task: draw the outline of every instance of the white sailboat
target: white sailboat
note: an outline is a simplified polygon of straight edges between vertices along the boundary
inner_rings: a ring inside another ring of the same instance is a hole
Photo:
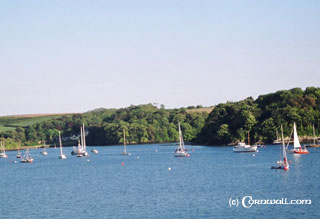
[[[67,158],[65,154],[63,154],[62,147],[62,142],[60,132],[59,130],[59,137],[60,151],[59,159],[66,159]]]
[[[1,143],[0,147],[1,145],[0,158],[8,158],[8,156],[5,151],[5,149],[4,142],[2,141],[0,143]]]
[[[131,154],[127,152],[126,147],[126,139],[125,130],[123,127],[123,139],[124,149],[122,153],[120,154],[126,156]]]
[[[281,156],[281,152],[280,155],[280,160],[276,162],[278,163],[277,164],[276,166],[272,166],[271,169],[281,169],[288,170],[289,168],[289,163],[287,159],[286,149],[284,141],[283,130],[282,124],[281,126],[282,140],[282,150],[283,162],[281,159],[282,159]]]
[[[280,137],[279,139],[278,131],[276,128],[276,140],[273,141],[273,144],[281,144],[282,143]]]
[[[47,156],[48,154],[48,153],[45,148],[45,142],[44,140],[43,149],[40,153],[44,156]]]
[[[317,138],[315,134],[315,128],[313,123],[313,144],[310,144],[305,147],[320,147],[319,141],[317,144],[316,141]]]
[[[257,145],[250,145],[250,139],[249,130],[248,133],[248,145],[244,144],[246,143],[240,142],[235,146],[233,148],[233,152],[256,152],[257,150]]]
[[[20,146],[19,144],[16,156],[16,158],[21,158],[22,156],[20,150]]]
[[[178,123],[179,139],[179,146],[175,151],[174,156],[177,157],[189,157],[189,155],[184,146],[184,143],[182,133],[180,126],[180,122]]]
[[[84,157],[89,156],[88,152],[86,150],[86,143],[85,134],[86,136],[85,132],[85,128],[84,123],[81,128],[80,126],[81,141],[81,145],[78,145],[77,156],[78,157]]]
[[[299,138],[296,127],[296,123],[294,121],[293,132],[293,148],[292,150],[288,150],[289,153],[303,154],[307,154],[310,152],[304,147],[303,149],[300,143]]]
[[[21,160],[20,162],[23,163],[32,163],[34,160],[31,156],[29,152],[29,149],[27,148],[24,156]]]

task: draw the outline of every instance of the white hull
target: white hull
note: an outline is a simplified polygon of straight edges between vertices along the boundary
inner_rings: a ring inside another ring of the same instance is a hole
[[[91,152],[97,154],[99,153],[98,150],[94,149],[92,149]]]
[[[59,157],[59,159],[66,159],[67,158],[65,154],[60,154]]]
[[[257,151],[257,147],[255,144],[254,146],[246,145],[243,143],[239,143],[238,145],[233,147],[233,152],[255,152]]]
[[[8,158],[8,155],[4,153],[0,153],[0,158]]]
[[[77,157],[85,157],[89,156],[88,152],[84,151],[85,152],[79,152],[77,153]]]
[[[174,155],[176,157],[186,157],[188,153],[185,151],[176,151]]]
[[[19,162],[24,163],[32,163],[33,161],[33,159],[23,159]]]
[[[47,156],[49,154],[45,151],[39,153],[43,154],[41,155]]]
[[[277,161],[277,165],[276,166],[272,166],[271,169],[289,169],[289,165],[287,162],[286,165],[284,161]]]

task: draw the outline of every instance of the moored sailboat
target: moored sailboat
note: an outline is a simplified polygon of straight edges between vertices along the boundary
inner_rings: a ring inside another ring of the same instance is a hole
[[[304,147],[303,149],[300,143],[297,131],[295,122],[294,121],[293,131],[294,135],[293,133],[294,137],[294,143],[293,152],[297,154],[307,154],[310,152]]]
[[[233,152],[256,152],[257,150],[257,145],[250,145],[250,139],[249,130],[248,133],[248,145],[244,144],[246,143],[240,142],[235,146],[233,148]]]
[[[48,155],[48,151],[47,153],[45,146],[45,142],[44,140],[43,149],[40,153],[44,156],[47,156]]]
[[[34,160],[31,156],[29,152],[29,151],[28,147],[25,152],[25,154],[23,158],[22,158],[20,162],[23,163],[32,163]]]
[[[179,139],[179,146],[175,151],[174,156],[177,157],[188,157],[189,155],[184,146],[184,143],[182,133],[180,126],[180,122],[178,123]]]
[[[0,158],[8,158],[8,155],[6,154],[4,142],[2,140],[0,143],[1,143],[0,147],[1,146]]]
[[[74,146],[72,151],[71,154],[72,155],[77,155],[75,156],[80,157],[89,156],[89,154],[86,150],[85,130],[84,123],[80,128],[80,140],[78,142],[78,147],[76,147]]]
[[[16,153],[16,158],[21,158],[22,156],[22,155],[20,151],[20,146],[18,146],[17,155]]]
[[[271,169],[281,169],[288,170],[289,168],[289,163],[287,159],[286,149],[284,141],[283,132],[283,128],[281,124],[282,141],[282,150],[283,162],[281,159],[282,159],[281,156],[281,151],[280,154],[280,159],[278,162],[277,160],[277,165],[271,167]],[[280,147],[281,149],[281,146]]]
[[[319,141],[317,145],[316,140],[315,130],[314,123],[313,125],[313,144],[306,145],[306,147],[320,147]]]
[[[62,147],[62,142],[60,132],[59,130],[59,137],[60,151],[59,159],[66,159],[67,158],[65,154],[63,154]]]
[[[123,127],[123,139],[124,149],[122,153],[120,154],[125,156],[127,155],[129,155],[131,154],[127,152],[126,147],[126,139],[125,130]]]
[[[276,138],[273,142],[274,145],[281,144],[282,143],[280,137],[279,139],[278,131],[276,128]]]

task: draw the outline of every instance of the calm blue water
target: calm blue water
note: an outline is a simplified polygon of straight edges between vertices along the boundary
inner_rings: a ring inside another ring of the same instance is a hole
[[[320,218],[320,170],[319,166],[320,148],[310,148],[310,155],[288,155],[292,162],[289,171],[269,169],[279,159],[279,146],[269,146],[260,150],[254,157],[252,153],[233,153],[231,147],[207,147],[197,146],[189,147],[191,156],[187,158],[174,158],[173,153],[176,145],[136,145],[127,147],[132,156],[124,157],[120,155],[122,146],[96,147],[99,151],[98,155],[93,154],[88,158],[78,158],[70,155],[71,148],[63,148],[68,157],[67,160],[58,160],[59,149],[49,149],[47,157],[40,155],[40,150],[31,150],[31,154],[35,160],[33,164],[14,163],[16,151],[8,152],[9,159],[0,159],[0,206],[1,218],[153,218],[283,218]],[[312,205],[254,205],[250,208],[244,208],[241,204],[241,199],[248,195],[256,199],[311,199]],[[239,200],[239,206],[229,206],[230,198]]]

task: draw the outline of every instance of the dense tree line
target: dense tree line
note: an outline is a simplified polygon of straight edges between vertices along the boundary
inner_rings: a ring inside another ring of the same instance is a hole
[[[48,120],[32,125],[0,133],[0,138],[7,139],[8,144],[15,148],[18,144],[30,145],[37,144],[44,140],[48,143],[57,143],[58,131],[62,132],[63,137],[78,136],[80,126],[84,123],[89,133],[87,137],[87,145],[110,145],[123,143],[123,130],[125,130],[128,143],[150,143],[173,142],[178,140],[177,126],[180,121],[185,141],[192,141],[199,144],[216,145],[233,143],[246,140],[249,131],[251,142],[261,142],[269,143],[276,139],[276,132],[282,123],[284,130],[284,135],[289,137],[294,122],[296,122],[298,130],[300,136],[312,136],[312,124],[316,129],[316,134],[319,134],[320,122],[320,88],[309,87],[304,90],[297,88],[277,92],[259,96],[256,100],[250,97],[242,101],[225,103],[216,105],[210,114],[203,111],[192,111],[196,108],[202,108],[202,106],[174,109],[165,109],[163,105],[158,107],[151,104],[127,107],[122,109],[99,109],[81,114],[68,115]],[[76,142],[68,142],[74,145]]]
[[[276,130],[280,130],[281,123],[284,128],[284,135],[289,136],[292,130],[293,122],[296,122],[298,130],[300,136],[312,136],[312,125],[314,124],[318,134],[320,126],[320,88],[309,87],[304,90],[297,88],[289,90],[284,90],[269,94],[259,96],[256,100],[250,98],[237,102],[229,102],[217,105],[207,118],[206,123],[204,127],[195,140],[199,143],[211,145],[224,144],[240,141],[247,139],[247,133],[250,132],[250,139],[254,142],[262,141],[266,143],[269,143],[276,139]]]
[[[146,105],[132,106],[127,108],[119,109],[99,109],[85,113],[65,116],[49,120],[29,126],[24,128],[20,127],[13,131],[8,131],[0,134],[3,138],[11,139],[15,142],[20,142],[26,145],[38,144],[42,141],[49,143],[56,143],[58,138],[58,131],[62,132],[63,137],[79,136],[80,126],[84,123],[88,132],[87,141],[87,145],[107,145],[123,143],[123,130],[125,130],[127,142],[133,144],[138,143],[173,142],[178,140],[178,122],[180,122],[185,141],[190,141],[196,137],[201,130],[209,113],[203,112],[187,112],[186,108],[174,109],[165,109],[163,105],[159,108],[151,104]],[[77,142],[68,142],[73,145]]]

